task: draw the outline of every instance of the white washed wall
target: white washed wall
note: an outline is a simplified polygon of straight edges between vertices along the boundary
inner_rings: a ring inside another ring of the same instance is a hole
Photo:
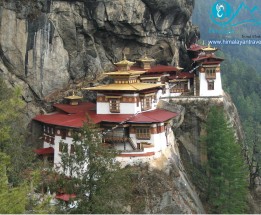
[[[216,72],[216,79],[214,81],[214,90],[208,90],[208,83],[206,78],[205,77],[205,73],[199,73],[200,85],[200,96],[221,96],[223,93],[221,79],[221,75],[219,71],[217,74]]]

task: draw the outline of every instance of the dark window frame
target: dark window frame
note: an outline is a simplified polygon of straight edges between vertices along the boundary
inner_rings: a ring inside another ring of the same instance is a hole
[[[112,98],[110,99],[109,100],[109,108],[111,113],[120,113],[120,99],[116,98]]]
[[[151,139],[151,136],[150,127],[136,127],[135,131],[136,135],[136,138],[140,140],[147,140]]]
[[[208,80],[208,90],[215,90],[215,87],[214,82],[209,82]]]

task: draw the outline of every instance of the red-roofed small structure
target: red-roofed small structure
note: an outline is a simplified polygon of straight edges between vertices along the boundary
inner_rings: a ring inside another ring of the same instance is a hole
[[[225,59],[217,57],[216,56],[212,54],[207,54],[209,55],[201,55],[196,58],[191,59],[195,62],[199,62],[212,61],[219,62],[219,63],[223,61]]]
[[[35,149],[34,152],[39,155],[45,155],[54,154],[54,148],[52,147],[47,147],[49,148],[45,148]]]
[[[202,51],[203,49],[207,47],[208,46],[205,46],[197,44],[192,44],[192,46],[191,44],[189,48],[187,48],[187,51],[191,51],[196,52]]]
[[[76,195],[74,194],[58,194],[54,197],[57,199],[68,202],[70,200],[76,198]]]

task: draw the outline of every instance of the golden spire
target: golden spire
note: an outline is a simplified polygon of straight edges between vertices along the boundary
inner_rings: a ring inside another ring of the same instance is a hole
[[[113,63],[118,67],[119,67],[120,70],[125,71],[129,70],[132,65],[136,63],[134,62],[128,61],[124,52],[123,60],[116,63]]]
[[[143,69],[150,69],[151,67],[151,63],[155,61],[155,59],[151,58],[150,59],[147,55],[147,51],[146,50],[144,56],[137,60],[138,61],[142,62],[143,66]]]
[[[206,48],[201,49],[206,52],[213,52],[217,50],[217,48],[212,48],[210,43],[208,43],[208,47]]]
[[[64,97],[64,98],[69,100],[71,105],[78,105],[79,104],[79,100],[80,100],[84,97],[75,95],[75,91],[73,89],[72,94],[71,96]]]

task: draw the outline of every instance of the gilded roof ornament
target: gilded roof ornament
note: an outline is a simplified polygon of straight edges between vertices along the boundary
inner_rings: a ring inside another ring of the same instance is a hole
[[[201,49],[204,51],[216,51],[218,49],[216,48],[211,47],[210,43],[208,43],[208,47],[206,48]]]
[[[147,52],[145,52],[144,56],[139,59],[138,60],[138,61],[143,62],[153,62],[156,60],[147,56]]]
[[[84,97],[75,95],[75,92],[74,89],[71,96],[64,97],[67,99],[72,100],[77,100],[78,98],[78,100],[83,98]]]
[[[134,64],[136,63],[134,62],[129,61],[126,59],[126,55],[124,54],[123,60],[118,62],[114,63],[115,65],[121,67],[125,66],[129,66],[129,67],[133,65]]]

